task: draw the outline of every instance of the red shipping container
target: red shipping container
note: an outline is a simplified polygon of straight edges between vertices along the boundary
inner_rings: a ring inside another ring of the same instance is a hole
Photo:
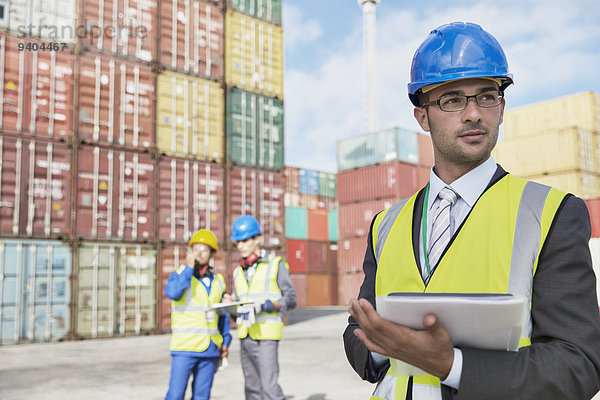
[[[223,244],[226,239],[223,232],[224,204],[223,184],[224,174],[223,168],[218,164],[176,158],[162,157],[158,164],[158,238],[163,240],[172,242],[189,240],[194,233],[200,229],[208,229],[215,233],[219,242]]]
[[[83,0],[80,5],[80,15],[86,26],[85,35],[80,35],[80,41],[85,49],[111,53],[138,58],[149,63],[155,59],[156,53],[157,21],[157,2],[142,0],[124,0],[102,1]]]
[[[300,187],[300,168],[295,167],[285,166],[284,170],[284,174],[286,181],[286,185],[285,189],[286,193],[299,193]]]
[[[419,165],[425,167],[429,168],[434,165],[434,158],[433,147],[430,135],[418,134],[418,145],[419,161]]]
[[[149,241],[155,238],[154,219],[155,211],[154,198],[154,162],[149,154],[105,149],[95,146],[82,146],[78,150],[77,194],[76,234],[87,240],[104,240]]]
[[[20,236],[39,238],[54,238],[66,240],[70,238],[71,192],[71,167],[72,151],[64,144],[32,139],[12,138],[0,135],[0,234],[5,237]]]
[[[398,202],[395,197],[387,199],[374,200],[357,203],[345,204],[339,205],[338,214],[339,241],[349,238],[358,237],[367,237],[372,220],[376,214],[383,210],[388,208]]]
[[[362,271],[363,269],[363,263],[367,246],[367,235],[361,237],[342,239],[340,240],[338,250],[338,261],[337,265],[339,273],[346,273]]]
[[[329,249],[329,242],[323,241],[315,241],[309,240],[307,248],[307,269],[308,273],[326,273],[330,272]]]
[[[253,215],[260,223],[262,230],[262,245],[266,248],[274,248],[283,246],[285,242],[285,229],[284,225],[285,215],[283,202],[284,198],[285,181],[283,173],[263,170],[239,167],[231,167],[230,172],[229,185],[230,207],[228,214],[227,232],[230,232],[234,220],[242,215]]]
[[[131,147],[142,149],[154,147],[154,130],[155,116],[154,112],[155,90],[155,75],[148,66],[143,66],[138,63],[122,59],[90,54],[80,55],[78,136],[85,143],[98,143]]]
[[[187,244],[183,243],[182,244],[170,245],[160,250],[158,269],[158,298],[161,300],[157,302],[157,314],[159,317],[159,328],[161,332],[166,333],[170,332],[171,322],[170,318],[171,310],[171,300],[164,293],[164,289],[170,274],[178,269],[181,265],[185,264],[188,248]],[[225,272],[226,259],[227,253],[219,250],[214,257],[211,263],[214,271],[223,274],[227,284],[227,276]],[[227,286],[226,290],[229,294],[232,292],[231,288]]]
[[[382,164],[351,170],[343,171],[337,174],[337,185],[338,201],[340,205],[360,201],[370,200],[395,197],[396,198],[404,198],[409,197],[417,191],[418,185],[417,166],[400,162],[391,162],[393,163]]]
[[[307,273],[307,264],[308,260],[307,255],[308,242],[304,240],[291,239],[287,239],[286,242],[287,255],[286,258],[288,263],[290,267],[290,273],[294,274]]]
[[[224,77],[224,16],[222,10],[218,6],[207,1],[188,2],[168,0],[162,0],[160,4],[159,63],[170,70],[196,75],[221,81]]]
[[[590,200],[585,200],[588,207],[589,212],[591,221],[592,231],[592,237],[600,237],[600,199],[588,199]]]
[[[339,303],[339,298],[338,300],[339,294],[339,288],[338,275],[336,274],[332,274],[331,276],[330,274],[331,284],[331,305],[338,305]]]
[[[307,216],[307,226],[308,232],[307,236],[308,240],[323,241],[329,241],[329,232],[328,225],[329,211],[320,209],[308,209]]]
[[[0,103],[0,130],[10,133],[27,134],[34,134],[38,136],[60,138],[72,136],[73,84],[73,68],[74,56],[70,54],[68,49],[63,51],[49,51],[39,49],[43,42],[6,35],[0,35],[0,42]],[[21,42],[25,46],[38,45],[38,51],[28,50],[19,51],[18,46]]]
[[[337,271],[337,258],[338,250],[339,246],[337,244],[333,243],[329,243],[328,250],[328,259],[329,271],[333,272]]]
[[[306,306],[326,306],[332,304],[331,295],[331,274],[314,273],[312,274],[307,274],[307,297]]]
[[[430,177],[431,167],[425,167],[419,166],[418,169],[418,178],[417,185],[419,189],[424,187],[429,181]]]
[[[307,274],[291,274],[290,278],[295,291],[297,300],[296,307],[305,307],[307,304]]]
[[[358,298],[360,287],[364,280],[364,273],[362,272],[358,272],[346,274],[338,274],[337,278],[338,280],[338,304],[343,305],[348,305],[351,298]]]

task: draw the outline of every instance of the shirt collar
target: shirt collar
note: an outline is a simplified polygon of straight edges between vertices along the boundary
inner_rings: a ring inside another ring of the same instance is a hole
[[[490,156],[487,160],[455,181],[451,185],[447,185],[435,174],[433,166],[430,173],[430,183],[428,203],[429,212],[430,211],[440,191],[446,186],[451,187],[467,204],[471,209],[488,185],[497,169],[494,159]]]

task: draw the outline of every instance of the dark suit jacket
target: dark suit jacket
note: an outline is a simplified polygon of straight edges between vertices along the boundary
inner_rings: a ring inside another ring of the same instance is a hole
[[[567,195],[558,210],[540,254],[537,270],[533,282],[532,305],[532,345],[515,352],[480,350],[463,347],[463,369],[457,399],[534,399],[538,400],[557,399],[574,399],[589,400],[600,388],[600,317],[596,293],[596,284],[588,244],[591,234],[590,218],[585,203],[574,195]],[[348,325],[343,335],[346,354],[351,365],[362,378],[374,383],[382,378],[390,363],[377,369],[373,368],[369,350],[353,333],[359,326],[351,316]],[[367,299],[375,308],[375,279],[377,266],[374,255],[370,230],[363,266],[365,277],[358,297]],[[418,239],[424,191],[420,190],[413,216],[413,246],[417,263],[420,269]],[[488,187],[507,174],[499,165]],[[450,388],[442,386],[443,399],[452,398]]]

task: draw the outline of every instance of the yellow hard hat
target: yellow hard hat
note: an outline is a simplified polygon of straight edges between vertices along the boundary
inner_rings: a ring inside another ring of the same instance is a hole
[[[202,229],[194,234],[191,238],[189,242],[190,247],[195,243],[203,243],[207,245],[212,248],[216,252],[218,249],[218,242],[216,236],[210,230]]]

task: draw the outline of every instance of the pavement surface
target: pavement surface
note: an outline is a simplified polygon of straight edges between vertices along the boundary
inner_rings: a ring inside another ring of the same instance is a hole
[[[34,400],[97,399],[164,399],[167,390],[170,370],[169,335],[150,336],[89,340],[70,342],[0,346],[0,400],[22,399]],[[290,312],[279,349],[280,373],[279,382],[289,400],[325,400],[368,399],[374,386],[360,379],[347,362],[343,348],[342,335],[348,316],[345,306],[333,307],[297,309]],[[233,341],[230,349],[229,366],[215,376],[211,398],[215,400],[244,400],[243,382],[237,333],[233,332]],[[186,400],[192,396],[188,388]]]
[[[0,346],[0,399],[5,400],[68,400],[75,399],[96,400],[145,399],[154,400],[164,399],[167,390],[170,370],[169,335],[116,338],[69,342]],[[290,312],[279,349],[280,373],[279,381],[288,400],[333,400],[368,399],[375,386],[361,380],[347,363],[342,342],[342,335],[348,316],[345,306],[296,309]],[[215,376],[211,400],[244,400],[244,389],[237,332],[233,332],[234,338],[230,349],[229,366]],[[186,399],[191,399],[191,392],[188,387]],[[600,393],[592,399],[600,400]]]

